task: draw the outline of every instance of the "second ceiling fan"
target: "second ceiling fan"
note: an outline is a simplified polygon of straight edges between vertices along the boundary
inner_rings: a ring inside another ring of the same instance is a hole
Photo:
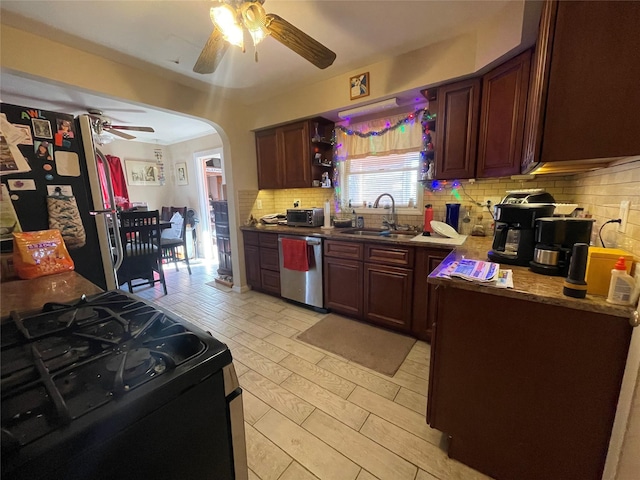
[[[97,109],[87,109],[90,119],[92,128],[95,134],[100,136],[104,131],[128,140],[132,140],[137,137],[121,131],[122,130],[136,131],[152,133],[156,131],[152,127],[142,126],[113,125],[110,119],[104,116],[102,111]]]
[[[255,45],[269,35],[319,68],[324,69],[331,65],[337,57],[335,53],[276,14],[265,13],[263,6],[264,0],[220,0],[210,10],[211,19],[214,25],[214,29],[206,43],[193,69],[194,72],[204,74],[213,73],[225,54],[229,44],[240,46],[244,50],[244,29],[248,31]]]

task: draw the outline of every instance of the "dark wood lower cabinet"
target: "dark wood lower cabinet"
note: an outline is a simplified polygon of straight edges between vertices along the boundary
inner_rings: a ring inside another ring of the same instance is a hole
[[[411,330],[412,335],[421,340],[431,342],[431,332],[432,324],[435,322],[437,286],[427,283],[427,277],[444,259],[449,253],[449,251],[436,249],[422,248],[417,248],[415,257],[414,274],[413,315]]]
[[[427,423],[450,436],[449,456],[495,478],[521,480],[560,479],[565,480],[596,480],[602,477],[632,330],[626,318],[612,316],[445,286],[438,289],[437,314],[431,352]]]
[[[247,284],[256,290],[275,295],[280,295],[280,277],[279,268],[278,235],[274,233],[268,233],[248,231],[244,231],[245,268]]]
[[[246,280],[249,285],[257,289],[261,289],[262,284],[261,281],[260,256],[260,250],[258,246],[252,245],[247,245],[245,239],[244,253],[245,251],[245,258]]]
[[[362,317],[363,309],[363,285],[362,276],[363,266],[361,261],[329,257],[325,257],[324,266],[324,289],[325,307],[335,312],[359,318]]]
[[[364,263],[364,318],[375,323],[408,332],[411,326],[412,310],[413,271],[408,269],[370,263]]]

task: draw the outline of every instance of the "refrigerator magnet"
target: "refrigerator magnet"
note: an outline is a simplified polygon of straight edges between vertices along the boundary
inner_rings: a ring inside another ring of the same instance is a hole
[[[54,178],[52,174],[47,174],[46,176],[45,174],[45,179],[48,181],[52,181]]]
[[[33,145],[33,138],[31,133],[31,129],[28,125],[14,124],[12,125],[19,130],[21,134],[21,138],[19,139],[18,144],[27,145]]]
[[[57,119],[57,134],[60,135],[62,139],[73,139],[75,136],[73,124],[71,120],[67,119]]]
[[[57,151],[55,154],[55,158],[56,168],[58,175],[63,176],[69,176],[76,177],[80,176],[80,166],[79,159],[78,155],[74,152]]]
[[[28,190],[36,190],[36,185],[34,179],[11,179],[7,181],[9,190],[13,191]]]
[[[73,196],[72,185],[47,185],[47,194],[50,196],[56,195]]]
[[[35,137],[49,139],[53,139],[51,124],[48,120],[35,118],[31,118],[32,123],[34,135]]]
[[[34,144],[35,158],[41,160],[53,160],[53,145],[47,141],[35,141]]]
[[[54,168],[53,167],[52,165],[47,163],[43,165],[43,170],[48,171],[50,171]]]

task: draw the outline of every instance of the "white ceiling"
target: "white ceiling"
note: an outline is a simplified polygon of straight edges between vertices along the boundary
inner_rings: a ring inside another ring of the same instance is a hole
[[[209,16],[210,0],[125,1],[69,1],[65,0],[29,1],[1,0],[1,23],[33,32],[116,61],[159,73],[185,85],[205,90],[215,86],[224,89],[225,94],[249,104],[389,58],[411,51],[473,29],[478,23],[500,11],[509,0],[434,1],[425,0],[265,0],[265,11],[279,15],[335,52],[337,57],[333,65],[324,70],[320,70],[272,38],[268,38],[258,46],[259,61],[255,64],[252,45],[244,55],[237,47],[230,47],[215,73],[207,75],[193,73],[192,68],[213,28]],[[84,113],[87,108],[99,108],[112,118],[113,124],[148,125],[156,129],[156,134],[134,133],[139,140],[168,144],[212,132],[212,127],[202,122],[128,103],[58,86],[43,85],[35,80],[26,80],[2,71],[1,101],[76,114]]]

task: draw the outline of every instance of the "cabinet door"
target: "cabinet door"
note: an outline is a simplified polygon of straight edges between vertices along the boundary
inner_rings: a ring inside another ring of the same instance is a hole
[[[438,115],[436,121],[436,129],[438,138],[436,146],[436,179],[456,179],[471,178],[475,177],[475,171],[480,93],[480,79],[471,79],[439,87],[438,92]]]
[[[258,189],[273,189],[282,188],[282,181],[283,173],[278,151],[276,129],[261,131],[255,133],[256,143],[257,166],[258,174]]]
[[[444,259],[449,254],[448,250],[417,248],[414,272],[413,309],[411,331],[413,335],[420,339],[431,343],[432,335],[432,327],[436,317],[437,295],[437,286],[428,284],[427,277]]]
[[[262,291],[273,294],[279,296],[281,292],[280,287],[280,273],[275,271],[263,269],[261,271],[261,277]]]
[[[363,266],[362,262],[355,260],[347,260],[329,257],[325,257],[324,264],[324,299],[325,307],[333,311],[358,318],[362,318],[362,314],[363,310],[362,305],[363,294],[362,277],[362,270]]]
[[[259,247],[252,245],[245,244],[244,250],[245,252],[245,263],[246,279],[248,284],[255,289],[261,289],[262,286],[261,281],[260,254]]]
[[[540,162],[557,162],[632,156],[640,154],[640,116],[638,112],[640,105],[640,64],[637,60],[640,49],[640,37],[637,33],[637,26],[640,22],[640,2],[579,1],[563,2],[550,1],[544,3],[533,67],[525,130],[525,142],[523,160],[523,171],[529,171]]]
[[[365,319],[381,325],[408,332],[411,326],[411,317],[413,277],[413,270],[369,263],[364,263],[364,315]]]
[[[310,153],[309,146],[310,140],[308,122],[304,121],[280,127],[277,131],[278,141],[278,147],[280,150],[283,172],[283,179],[282,188],[303,188],[312,186],[311,175]]]
[[[495,177],[519,174],[522,152],[525,114],[530,71],[531,51],[529,50],[503,64],[484,76],[482,80],[482,98],[477,167],[477,177]]]

